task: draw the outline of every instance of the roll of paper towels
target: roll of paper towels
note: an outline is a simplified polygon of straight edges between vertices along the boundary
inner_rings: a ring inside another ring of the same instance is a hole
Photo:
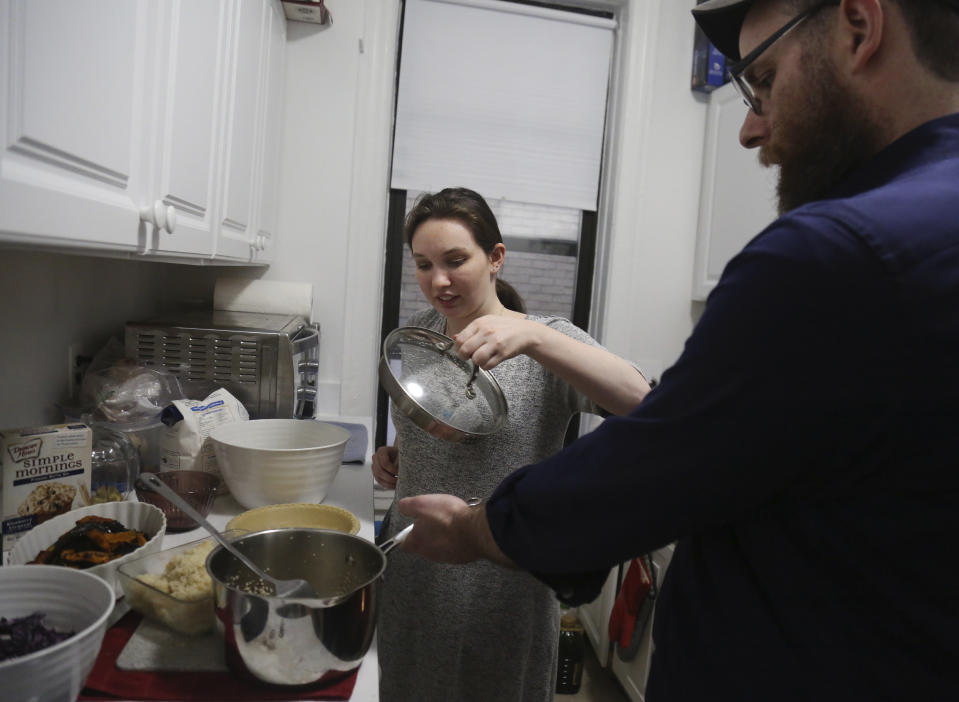
[[[312,322],[313,287],[310,283],[289,282],[253,279],[232,276],[216,278],[213,307],[217,310],[297,315],[305,318],[308,322]]]

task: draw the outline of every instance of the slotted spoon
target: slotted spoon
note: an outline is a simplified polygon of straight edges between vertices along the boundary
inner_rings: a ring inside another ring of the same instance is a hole
[[[264,572],[223,537],[220,532],[195,510],[190,504],[152,473],[146,472],[140,474],[138,480],[159,493],[196,521],[214,537],[219,544],[241,562],[260,579],[272,585],[274,589],[273,596],[278,597],[310,599],[320,598],[311,584],[302,579],[278,579]]]

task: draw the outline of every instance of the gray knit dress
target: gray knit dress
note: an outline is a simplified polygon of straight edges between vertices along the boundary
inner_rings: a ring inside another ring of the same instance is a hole
[[[552,702],[558,655],[559,618],[558,603],[552,591],[526,572],[507,570],[484,561],[466,565],[440,565],[397,549],[390,553],[381,593],[376,645],[381,668],[380,693],[382,702]],[[399,447],[399,473],[395,499],[427,493],[447,493],[463,498],[488,497],[503,478],[512,471],[561,450],[569,420],[578,411],[597,412],[589,400],[525,355],[506,360],[491,371],[505,394],[508,406],[508,423],[492,437],[461,445],[432,437],[403,416],[393,412]],[[528,316],[578,340],[597,346],[592,338],[564,318]],[[445,319],[432,308],[413,314],[407,324],[443,332]],[[394,502],[387,515],[379,539],[389,538],[411,521],[398,513]]]

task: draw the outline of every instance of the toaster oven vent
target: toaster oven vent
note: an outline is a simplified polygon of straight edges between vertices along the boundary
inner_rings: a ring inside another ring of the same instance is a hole
[[[233,337],[173,335],[156,332],[139,331],[135,343],[137,359],[143,365],[149,367],[161,367],[167,371],[193,381],[211,381],[219,383],[234,383],[255,384],[259,382],[259,371],[261,352],[260,343],[254,340]]]

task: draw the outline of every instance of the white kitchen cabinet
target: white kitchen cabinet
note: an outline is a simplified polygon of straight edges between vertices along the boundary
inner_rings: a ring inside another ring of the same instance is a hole
[[[613,568],[600,594],[594,601],[577,607],[577,613],[600,664],[609,669],[618,680],[632,702],[643,702],[652,652],[652,625],[655,614],[655,606],[643,632],[639,647],[633,658],[627,661],[622,660],[609,639],[608,626],[614,604],[629,564],[625,563],[622,568]],[[669,545],[652,553],[656,573],[657,589],[661,585],[675,546]]]
[[[747,108],[730,82],[711,93],[708,107],[692,297],[704,301],[718,281],[727,262],[745,246],[751,239],[776,218],[776,188],[777,170],[759,165],[757,149],[745,149],[740,145],[738,136]]]
[[[266,113],[263,132],[264,144],[260,151],[263,161],[258,171],[262,181],[256,186],[260,196],[259,205],[260,209],[256,218],[258,225],[254,241],[257,261],[261,263],[272,262],[274,254],[275,236],[278,211],[276,206],[279,195],[280,157],[281,144],[280,139],[284,113],[284,95],[286,17],[279,5],[270,4],[271,18],[267,24],[269,35],[264,94],[266,98],[264,107]]]
[[[4,137],[0,154],[0,231],[4,240],[40,244],[61,244],[129,251],[144,250],[146,243],[145,229],[139,226],[139,209],[143,202],[146,148],[149,141],[147,79],[155,36],[148,25],[148,1],[106,0],[94,6],[86,3],[46,0],[0,1],[0,66],[0,133]]]
[[[223,116],[222,86],[226,84],[229,6],[226,0],[205,0],[201,2],[178,1],[157,3],[155,18],[160,36],[169,37],[169,41],[158,47],[156,65],[150,84],[155,86],[153,113],[155,119],[150,191],[166,206],[173,206],[176,211],[176,224],[172,232],[151,226],[147,251],[159,254],[176,254],[209,256],[214,252],[217,229],[215,198],[220,170],[218,137]]]
[[[271,233],[275,212],[263,207],[264,192],[275,196],[275,157],[266,158],[263,150],[278,148],[277,135],[264,132],[279,129],[277,84],[282,83],[285,25],[278,0],[104,0],[94,5],[63,0],[0,0],[0,43],[7,45],[0,68],[0,133],[5,137],[0,155],[0,242],[109,255],[143,256],[184,262],[263,263],[269,259],[260,230]]]
[[[236,39],[231,48],[234,73],[227,101],[229,107],[226,130],[226,176],[223,193],[217,255],[221,259],[254,260],[260,264],[272,259],[274,226],[276,217],[275,207],[280,123],[281,125],[285,32],[285,15],[277,2],[258,5],[243,3],[234,17],[233,29]]]
[[[649,669],[653,649],[652,638],[653,622],[656,610],[655,601],[653,610],[643,632],[639,648],[634,657],[627,661],[622,660],[616,651],[610,657],[610,669],[621,684],[631,702],[644,702],[646,685],[648,679]],[[669,545],[652,553],[657,587],[661,585],[675,546]]]
[[[225,177],[222,195],[217,252],[222,257],[243,259],[249,257],[255,235],[253,219],[257,208],[254,199],[254,190],[257,132],[263,102],[260,91],[261,72],[264,68],[262,57],[264,42],[262,6],[246,3],[239,5],[233,19],[232,31],[234,38],[231,48],[232,74],[227,99],[227,109],[225,129]]]

